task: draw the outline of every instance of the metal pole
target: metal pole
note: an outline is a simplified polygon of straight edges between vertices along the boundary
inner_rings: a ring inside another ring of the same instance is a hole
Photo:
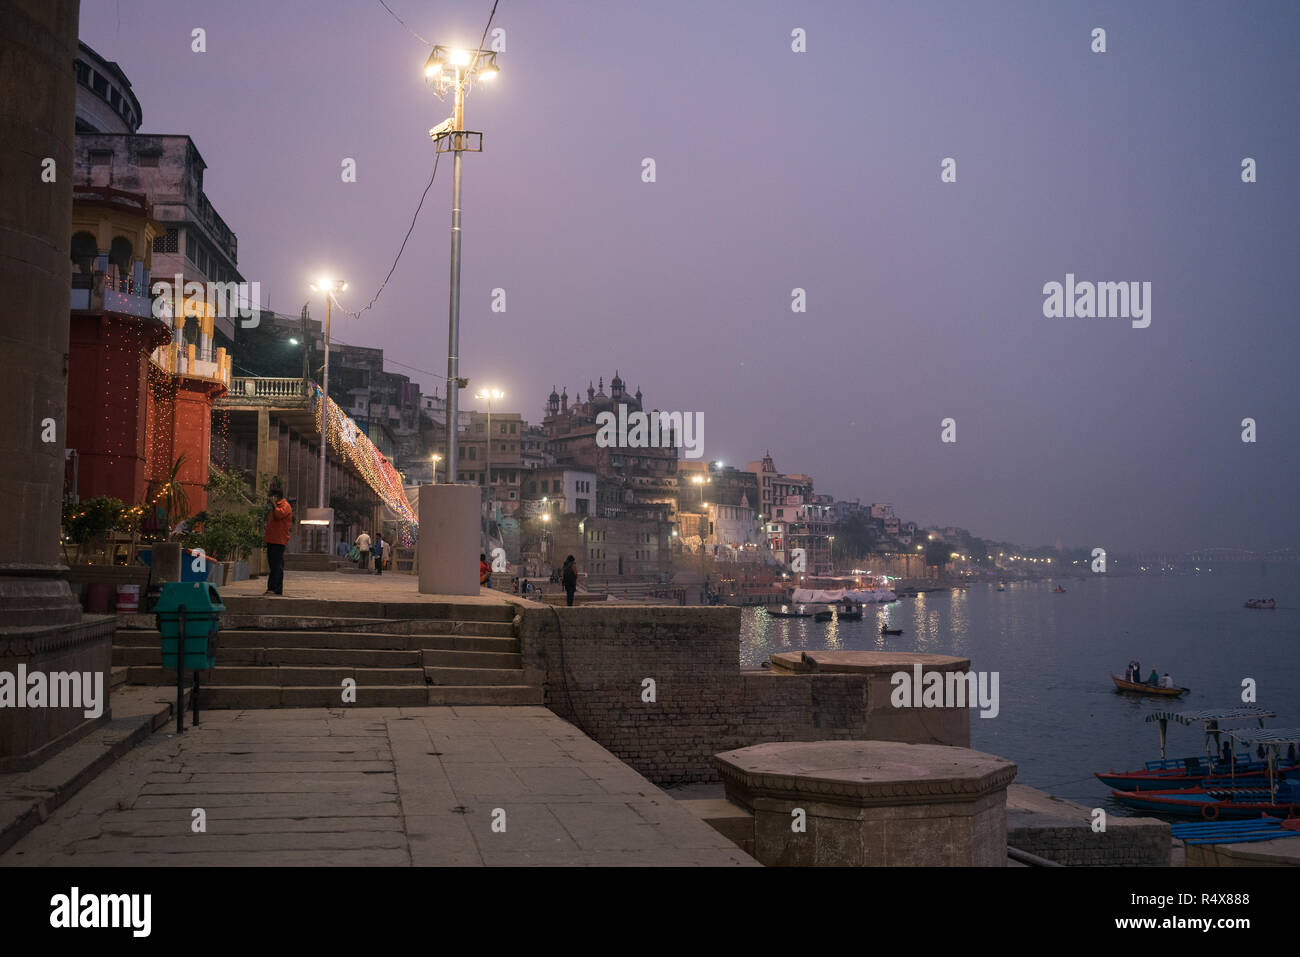
[[[177,734],[183,733],[184,727],[184,657],[186,641],[185,616],[185,609],[182,604],[178,610],[177,658],[176,662],[177,678]]]
[[[451,243],[447,417],[447,460],[446,473],[448,483],[456,483],[458,476],[458,445],[456,428],[458,415],[458,363],[461,258],[461,197],[463,130],[463,90],[461,69],[456,67],[455,130],[452,134],[454,147]]]
[[[331,302],[332,290],[326,288],[327,306],[327,317],[325,327],[324,345],[325,349],[322,380],[320,439],[320,469],[318,479],[318,508],[326,508],[326,496],[327,410],[329,371],[329,349],[331,318]]]
[[[487,497],[490,505],[493,499],[492,488],[491,459],[492,434],[492,403],[490,394],[487,400],[488,404],[487,425],[486,477]]]

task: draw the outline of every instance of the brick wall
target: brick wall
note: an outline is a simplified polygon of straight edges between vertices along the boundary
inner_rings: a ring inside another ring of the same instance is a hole
[[[778,674],[738,669],[740,609],[721,607],[596,606],[545,608],[530,602],[518,602],[517,624],[527,681],[543,685],[546,705],[658,784],[720,781],[712,761],[713,754],[762,742],[870,738],[872,709],[890,708],[888,700],[864,674]],[[931,727],[952,728],[952,719],[936,723],[934,714],[916,716],[912,735],[897,736],[898,714],[894,711],[891,739],[921,743],[968,744],[969,716],[961,712],[966,741],[934,740]],[[642,701],[643,680],[654,679],[655,702]]]

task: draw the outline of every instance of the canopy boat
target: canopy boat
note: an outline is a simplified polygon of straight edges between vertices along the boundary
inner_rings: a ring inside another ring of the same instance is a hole
[[[1244,607],[1250,609],[1255,609],[1276,610],[1276,605],[1275,599],[1250,599],[1245,602]]]
[[[1138,682],[1127,680],[1120,675],[1112,674],[1111,678],[1116,687],[1117,691],[1147,695],[1154,695],[1170,697],[1178,697],[1191,690],[1184,687],[1167,688],[1142,682]]]
[[[767,615],[780,618],[807,618],[813,616],[813,612],[806,611],[803,605],[794,606],[782,605],[779,610],[765,607],[763,609]]]
[[[1129,807],[1173,815],[1199,815],[1209,820],[1220,818],[1254,818],[1264,815],[1275,818],[1290,818],[1300,815],[1300,780],[1282,778],[1278,771],[1281,746],[1287,745],[1292,754],[1300,741],[1300,728],[1223,731],[1245,746],[1258,745],[1267,752],[1267,781],[1263,784],[1244,784],[1217,778],[1206,781],[1202,787],[1164,790],[1111,791],[1114,798]]]
[[[1229,783],[1258,784],[1266,781],[1267,763],[1220,750],[1220,722],[1254,720],[1261,729],[1265,719],[1275,717],[1275,713],[1255,706],[1178,712],[1158,711],[1147,714],[1146,722],[1160,722],[1160,759],[1146,762],[1142,770],[1097,772],[1095,776],[1109,788],[1126,791],[1179,789],[1200,786],[1209,778],[1225,778]],[[1203,757],[1165,758],[1168,721],[1188,726],[1201,722],[1204,728],[1206,752]],[[1292,761],[1281,769],[1282,773],[1300,772],[1300,768]]]

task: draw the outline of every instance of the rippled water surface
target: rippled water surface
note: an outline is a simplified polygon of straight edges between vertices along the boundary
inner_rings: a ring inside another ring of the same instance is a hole
[[[1055,594],[1048,583],[1009,584],[1003,593],[988,585],[922,595],[885,606],[868,606],[862,622],[817,623],[810,619],[776,619],[752,607],[742,610],[741,667],[755,668],[772,653],[805,649],[918,651],[969,657],[973,670],[999,672],[1000,714],[989,720],[972,713],[972,746],[1017,761],[1020,781],[1089,806],[1111,807],[1108,790],[1092,777],[1092,771],[1133,768],[1159,755],[1157,725],[1144,722],[1144,715],[1170,701],[1117,694],[1108,676],[1136,657],[1147,674],[1153,667],[1191,690],[1173,705],[1185,710],[1239,705],[1244,677],[1257,680],[1258,704],[1279,712],[1271,727],[1300,727],[1300,579],[1295,566],[1266,565],[1193,576],[1096,577],[1066,584],[1066,594]],[[1174,725],[1169,730],[1171,757],[1203,753],[1199,731]],[[1241,605],[1249,597],[1276,597],[1276,611],[1246,610]],[[880,637],[883,624],[903,629],[902,636]]]

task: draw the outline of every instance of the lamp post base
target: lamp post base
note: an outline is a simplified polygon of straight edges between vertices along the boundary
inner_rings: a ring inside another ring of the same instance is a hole
[[[479,595],[479,557],[481,551],[480,494],[477,486],[463,485],[431,485],[421,487],[419,497],[419,592],[423,594]]]

